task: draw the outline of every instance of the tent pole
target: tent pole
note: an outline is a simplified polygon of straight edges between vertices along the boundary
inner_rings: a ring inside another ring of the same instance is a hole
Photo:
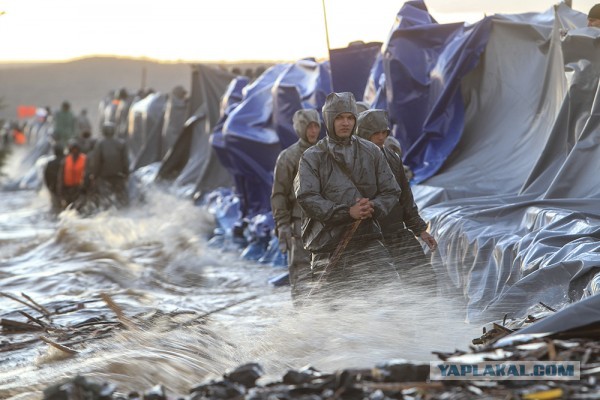
[[[144,67],[142,68],[141,85],[141,89],[144,90],[145,90],[146,86],[146,67]]]
[[[330,50],[330,42],[328,29],[327,16],[326,11],[325,0],[322,0],[322,5],[324,20],[325,30],[328,53]]]

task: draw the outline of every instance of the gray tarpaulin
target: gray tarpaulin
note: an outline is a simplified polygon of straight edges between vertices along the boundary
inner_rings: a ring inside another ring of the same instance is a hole
[[[490,39],[478,66],[462,82],[466,113],[464,132],[455,150],[435,176],[413,188],[422,215],[430,221],[432,231],[441,245],[432,257],[441,288],[445,291],[460,292],[468,302],[468,320],[487,321],[501,318],[506,312],[511,316],[521,316],[531,305],[541,302],[558,309],[589,294],[595,294],[590,281],[600,270],[600,147],[600,128],[598,92],[600,69],[600,29],[586,28],[586,16],[562,4],[542,14],[500,15],[494,16]]]
[[[161,150],[162,134],[164,119],[164,115],[167,99],[167,95],[159,93],[152,93],[132,105],[129,111],[129,117],[130,125],[128,141],[128,146],[131,157],[131,171],[148,165],[161,159]]]
[[[162,160],[166,153],[175,143],[182,131],[188,115],[188,103],[187,99],[178,97],[171,93],[166,106],[165,115],[165,119],[163,128],[160,159]]]

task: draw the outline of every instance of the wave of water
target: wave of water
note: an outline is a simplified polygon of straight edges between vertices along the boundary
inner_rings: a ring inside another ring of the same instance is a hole
[[[78,354],[69,356],[42,343],[24,350],[0,353],[0,398],[39,398],[41,390],[50,384],[78,374],[115,383],[120,391],[143,390],[162,382],[171,393],[186,394],[191,387],[207,379],[218,377],[228,369],[253,360],[262,364],[267,374],[262,381],[281,377],[287,369],[311,365],[324,371],[353,367],[370,367],[379,362],[397,358],[426,362],[438,359],[430,353],[464,348],[481,332],[479,327],[467,325],[459,302],[436,295],[434,287],[406,287],[391,291],[380,288],[366,298],[345,302],[335,308],[312,305],[297,311],[292,305],[288,287],[276,288],[268,284],[268,278],[281,273],[282,269],[240,260],[237,254],[207,247],[207,239],[213,227],[212,216],[189,201],[149,188],[144,201],[124,210],[109,210],[86,219],[68,210],[56,217],[49,214],[49,200],[46,191],[0,192],[0,291],[19,297],[23,292],[42,304],[64,301],[87,302],[84,310],[57,318],[54,322],[66,326],[87,318],[101,315],[114,320],[114,314],[99,297],[100,292],[109,294],[128,316],[156,315],[150,323],[119,331],[107,339],[90,340],[76,346]],[[191,312],[202,314],[245,299],[252,299],[211,315],[198,324],[182,325]],[[11,299],[0,296],[0,316],[25,307]],[[15,338],[5,333],[2,340]],[[167,314],[178,311],[177,317]]]

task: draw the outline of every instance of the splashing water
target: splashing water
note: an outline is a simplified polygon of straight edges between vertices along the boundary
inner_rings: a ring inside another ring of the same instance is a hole
[[[268,278],[283,272],[272,267],[240,260],[237,255],[206,247],[207,238],[213,227],[212,217],[191,202],[149,189],[145,204],[136,204],[125,210],[109,210],[84,219],[72,211],[65,211],[55,218],[48,214],[48,195],[43,191],[0,192],[0,291],[16,295],[26,293],[42,305],[57,301],[89,301],[84,310],[54,321],[65,326],[98,315],[114,320],[115,316],[98,297],[100,293],[109,293],[127,316],[158,314],[131,329],[116,331],[109,339],[91,339],[76,346],[79,354],[68,356],[44,344],[20,351],[4,352],[0,365],[0,398],[39,398],[40,391],[49,385],[78,374],[115,383],[120,392],[146,389],[162,382],[171,393],[187,393],[189,388],[207,379],[218,377],[229,369],[251,360],[262,364],[266,371],[263,381],[280,378],[288,369],[311,365],[326,372],[349,367],[371,367],[377,363],[398,358],[426,362],[436,360],[431,351],[451,351],[456,347],[464,348],[481,329],[464,323],[464,311],[460,302],[437,295],[434,281],[413,287],[381,287],[360,298],[352,297],[335,304],[311,302],[299,309],[292,305],[288,287],[274,288],[267,283]],[[200,315],[239,301],[238,305],[214,313],[194,324],[186,324],[191,312]],[[0,296],[2,314],[23,308],[21,304]]]

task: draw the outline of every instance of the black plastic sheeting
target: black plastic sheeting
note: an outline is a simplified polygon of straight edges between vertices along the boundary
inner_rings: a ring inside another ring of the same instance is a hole
[[[600,29],[586,28],[586,16],[562,4],[542,14],[500,15],[492,17],[490,38],[479,63],[462,81],[461,88],[465,106],[465,128],[455,149],[435,176],[413,188],[422,216],[430,221],[432,232],[441,244],[432,257],[441,290],[460,293],[467,300],[467,319],[471,321],[488,321],[501,318],[508,313],[511,318],[524,315],[529,307],[540,302],[557,309],[598,293],[598,274],[600,270],[600,184],[600,121],[599,117]]]
[[[220,102],[230,83],[235,76],[224,70],[205,65],[198,64],[192,67],[192,83],[188,102],[192,115],[186,122],[183,130],[165,156],[158,173],[158,179],[175,179],[176,186],[194,185],[194,192],[204,193],[220,187],[230,187],[234,184],[231,175],[219,162],[216,154],[209,141],[213,129],[217,123],[220,115]]]

